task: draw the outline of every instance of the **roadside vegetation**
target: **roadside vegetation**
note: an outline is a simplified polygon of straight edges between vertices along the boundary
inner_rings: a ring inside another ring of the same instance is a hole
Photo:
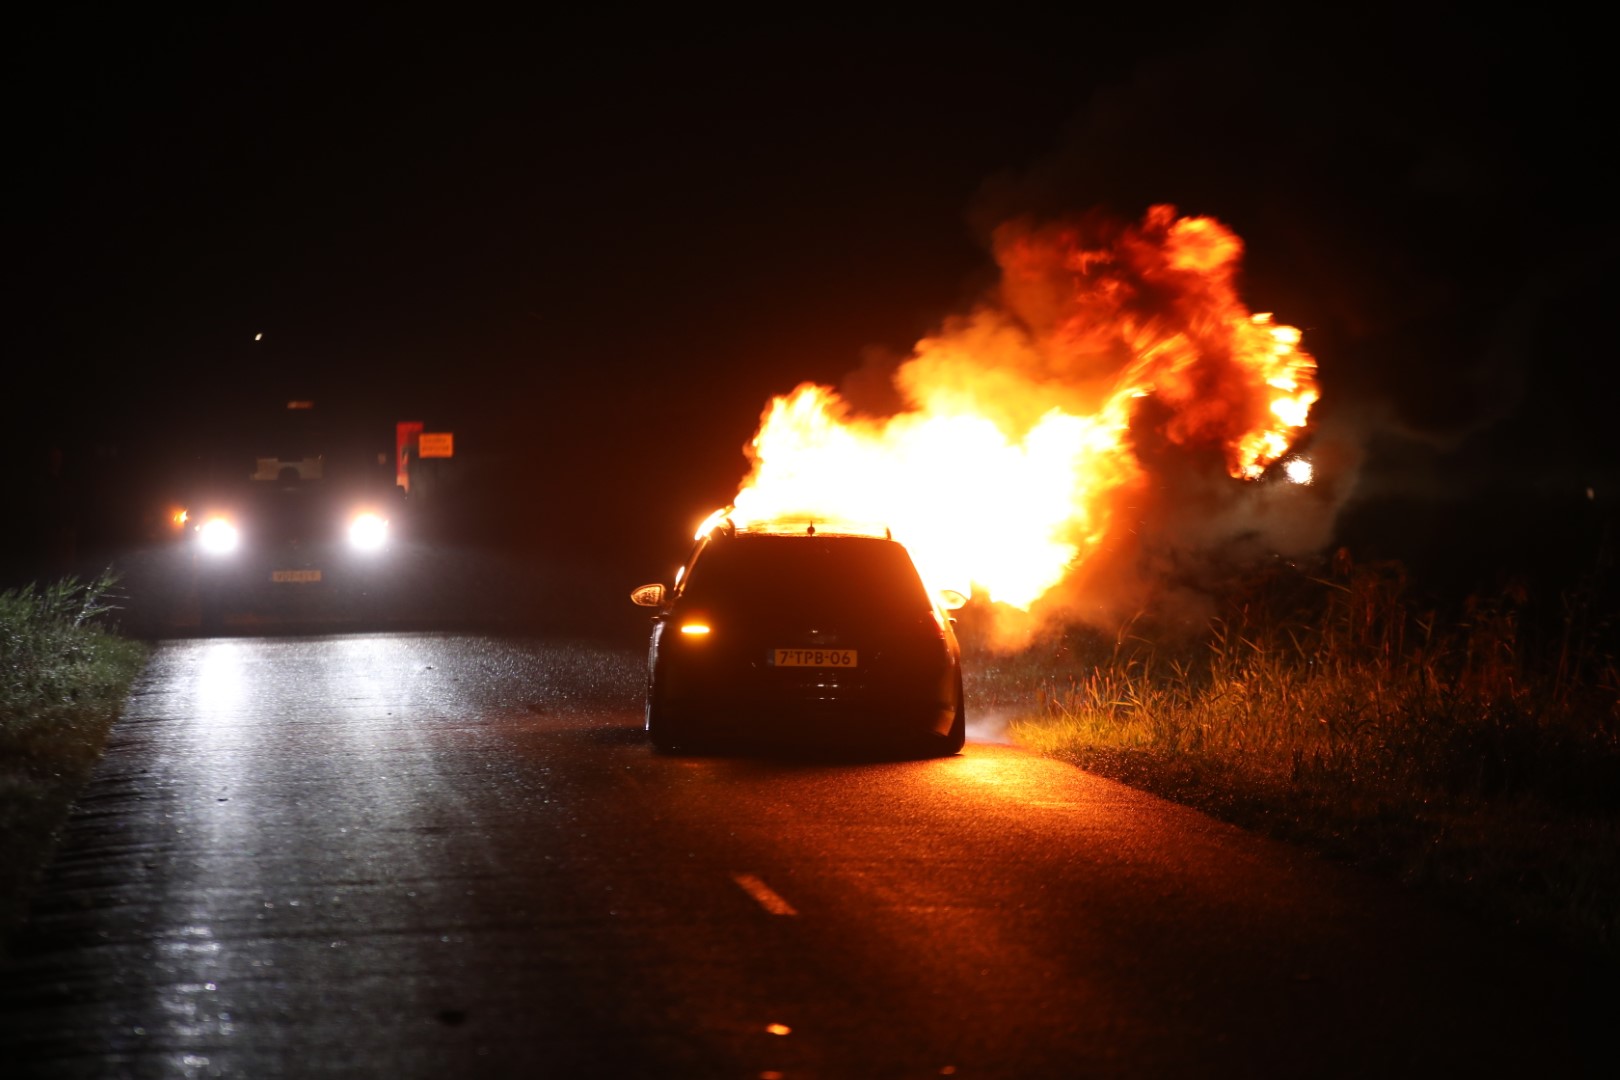
[[[1469,908],[1615,957],[1620,955],[1620,676],[1613,614],[1600,609],[1595,584],[1563,594],[1550,609],[1519,586],[1468,599],[1449,613],[1417,600],[1399,565],[1354,565],[1343,552],[1332,565],[1309,571],[1280,566],[1246,581],[1222,600],[1203,637],[1173,644],[1140,621],[1112,635],[1076,631],[1011,658],[982,654],[969,695],[975,709],[1005,715],[1015,742],[1255,829],[1449,896]]]
[[[42,588],[32,586],[0,592],[0,853],[0,952],[25,913],[27,900],[72,803],[101,756],[106,736],[146,655],[142,644],[118,637],[103,626],[112,611],[113,576],[108,574],[87,582],[70,577]]]

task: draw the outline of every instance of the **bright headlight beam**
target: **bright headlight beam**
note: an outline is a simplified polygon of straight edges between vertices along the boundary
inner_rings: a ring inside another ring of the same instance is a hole
[[[220,518],[212,518],[202,524],[198,531],[198,544],[208,554],[222,555],[232,552],[238,547],[240,540],[239,530],[227,520]]]
[[[349,543],[357,549],[364,551],[375,551],[380,549],[386,544],[388,529],[388,522],[375,513],[366,512],[358,515],[351,521],[348,532]]]

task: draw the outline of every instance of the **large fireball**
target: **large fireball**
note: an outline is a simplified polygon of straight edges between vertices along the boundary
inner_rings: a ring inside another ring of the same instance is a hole
[[[1248,310],[1235,289],[1242,243],[1225,225],[1206,217],[1178,217],[1172,207],[1156,205],[1137,226],[1098,217],[1055,224],[1008,223],[994,234],[1001,285],[980,307],[920,342],[893,378],[906,407],[888,417],[860,416],[831,388],[808,383],[771,402],[747,451],[753,466],[730,515],[738,524],[796,516],[886,525],[908,545],[928,582],[1027,609],[1088,559],[1142,492],[1156,457],[1207,458],[1238,484],[1258,477],[1302,435],[1317,397],[1314,360],[1300,348],[1300,331]]]

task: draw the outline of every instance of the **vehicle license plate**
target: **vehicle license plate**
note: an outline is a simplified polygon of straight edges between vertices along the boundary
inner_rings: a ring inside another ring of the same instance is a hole
[[[857,651],[852,649],[820,648],[778,648],[773,650],[772,663],[779,667],[858,667]]]
[[[318,582],[322,580],[322,571],[318,569],[299,569],[295,570],[273,570],[271,576],[271,581],[278,583],[301,583]]]

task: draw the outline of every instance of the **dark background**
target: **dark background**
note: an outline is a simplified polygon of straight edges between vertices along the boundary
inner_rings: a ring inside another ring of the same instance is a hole
[[[1410,5],[1332,18],[1251,6],[1055,18],[988,9],[970,23],[927,17],[771,24],[568,20],[500,24],[462,15],[423,20],[282,12],[179,19],[81,8],[34,17],[14,28],[9,118],[8,441],[12,478],[4,580],[95,564],[150,539],[153,517],[249,418],[299,396],[387,448],[397,419],[457,433],[460,539],[633,586],[673,566],[693,522],[731,497],[747,466],[741,452],[767,399],[807,379],[836,383],[871,358],[899,354],[994,282],[985,237],[999,220],[1107,209],[1132,219],[1159,201],[1224,220],[1245,239],[1249,305],[1302,328],[1321,366],[1320,422],[1348,434],[1365,454],[1340,514],[1338,539],[1365,557],[1398,557],[1450,588],[1526,572],[1558,588],[1598,562],[1614,504],[1610,99],[1591,33],[1550,11],[1527,21]]]

